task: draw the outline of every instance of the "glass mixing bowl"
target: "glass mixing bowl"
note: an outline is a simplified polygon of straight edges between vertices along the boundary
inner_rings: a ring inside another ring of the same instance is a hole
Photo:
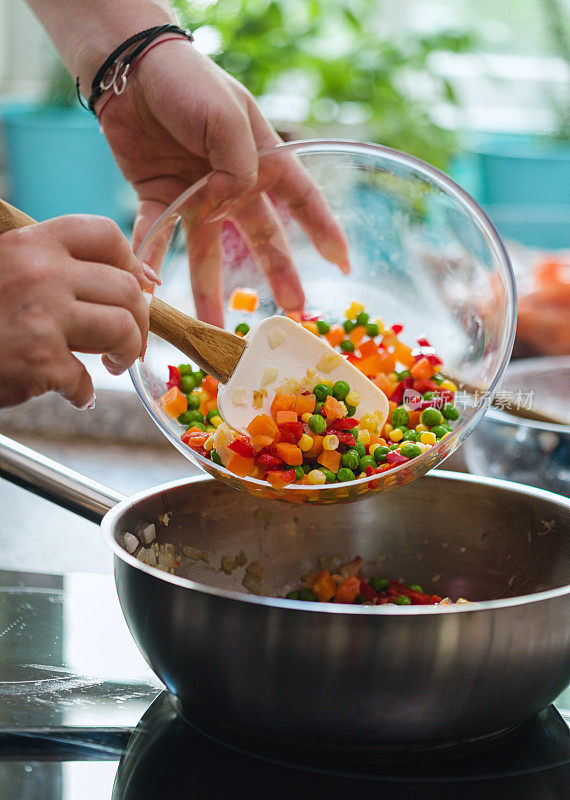
[[[319,310],[329,322],[341,322],[352,299],[363,302],[372,318],[381,317],[387,327],[398,322],[405,327],[400,339],[413,347],[417,338],[425,335],[444,362],[445,374],[475,389],[469,397],[460,392],[456,399],[461,415],[451,434],[423,454],[396,468],[372,477],[320,486],[290,485],[278,490],[263,480],[239,477],[193,451],[179,439],[184,428],[164,413],[159,402],[168,381],[168,365],[188,360],[171,346],[150,334],[146,356],[131,369],[131,376],[139,396],[155,423],[178,450],[200,467],[222,481],[261,496],[293,502],[330,503],[353,500],[406,483],[436,466],[461,444],[485,412],[510,356],[515,333],[516,301],[514,277],[506,251],[495,228],[473,199],[444,174],[414,157],[374,144],[323,140],[285,143],[261,154],[257,191],[274,200],[305,292],[307,310]],[[192,236],[204,231],[204,217],[210,207],[206,193],[207,176],[179,196],[153,225],[137,254],[156,267],[161,266],[161,283],[156,296],[188,313],[194,313],[181,219]],[[301,165],[315,183],[348,239],[351,270],[347,276],[320,255],[287,206],[276,199],[271,187],[292,161]],[[225,304],[236,287],[254,287],[259,296],[259,306],[253,314],[226,310],[225,325],[231,330],[245,318],[249,324],[279,312],[266,279],[229,217],[224,223],[221,252],[213,246],[207,257],[222,260]],[[266,242],[278,252],[282,241]]]

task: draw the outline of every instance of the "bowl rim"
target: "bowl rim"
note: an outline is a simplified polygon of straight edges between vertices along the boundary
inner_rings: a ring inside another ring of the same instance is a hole
[[[477,425],[485,413],[509,363],[516,335],[517,304],[516,280],[508,252],[495,226],[481,207],[471,196],[446,174],[421,159],[398,150],[374,143],[343,139],[301,139],[276,144],[259,152],[259,159],[282,150],[300,151],[306,154],[335,151],[378,155],[399,165],[412,168],[445,190],[448,196],[470,211],[491,252],[502,268],[505,291],[512,304],[507,310],[506,329],[510,328],[508,335],[502,342],[502,357],[494,377],[479,403],[467,413],[450,434],[455,437],[463,433],[462,439],[468,438],[464,431],[474,417],[473,428]],[[174,442],[174,434],[147,400],[136,378],[137,362],[128,371],[138,396],[154,422],[168,439],[176,446],[183,455],[203,469],[207,466],[212,469],[211,462],[193,451],[186,445],[182,447]],[[177,214],[177,209],[206,184],[212,171],[185,190],[167,207],[153,224],[142,241],[137,251],[137,257],[143,252],[147,242],[161,226],[163,221]],[[307,485],[303,484],[288,484],[280,493],[280,498],[292,492],[309,496],[339,488],[342,484]],[[410,462],[406,462],[382,474],[362,477],[346,482],[346,487],[362,488],[375,481],[382,481],[384,475],[398,476],[408,469]],[[424,474],[448,457],[459,445],[441,457],[438,451],[442,444],[443,438],[432,448],[422,453],[413,460],[421,469],[436,454],[437,460],[425,469]],[[268,482],[257,478],[238,478],[245,487],[250,486],[266,489],[271,486]],[[216,465],[216,469],[228,478],[237,479],[235,475],[222,466]],[[397,477],[394,486],[399,485]]]
[[[174,491],[185,486],[216,481],[211,475],[198,475],[162,484],[140,492],[118,503],[105,514],[101,523],[102,536],[115,557],[153,578],[157,578],[179,588],[217,597],[271,608],[309,611],[315,613],[393,616],[426,614],[487,612],[516,606],[527,605],[570,595],[570,584],[553,589],[509,598],[483,601],[473,601],[465,604],[444,606],[411,606],[401,607],[390,604],[380,606],[340,605],[291,600],[275,597],[259,596],[243,592],[219,588],[165,572],[142,562],[123,548],[115,538],[114,531],[117,520],[127,511],[135,507],[138,502],[149,499],[164,492]],[[430,480],[452,480],[460,483],[481,484],[498,488],[552,502],[567,509],[570,516],[570,499],[549,491],[505,480],[437,469],[425,477]]]

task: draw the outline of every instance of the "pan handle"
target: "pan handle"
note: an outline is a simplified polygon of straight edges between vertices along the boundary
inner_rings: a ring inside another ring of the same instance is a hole
[[[0,434],[0,476],[5,479],[34,493],[93,522],[99,523],[108,510],[118,503],[124,500],[125,496],[73,470],[66,467],[31,449]]]

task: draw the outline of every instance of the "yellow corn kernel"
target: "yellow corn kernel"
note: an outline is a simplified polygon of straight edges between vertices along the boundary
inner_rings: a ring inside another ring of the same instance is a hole
[[[301,450],[302,452],[306,452],[311,449],[313,445],[313,441],[312,437],[305,433],[303,434],[297,444],[297,445]]]
[[[415,429],[416,433],[422,433],[428,431],[429,431],[429,427],[423,424],[419,424],[415,426]]]
[[[325,379],[318,381],[322,384],[331,388],[333,387],[333,382],[328,379]]]
[[[347,395],[344,402],[352,406],[356,406],[360,403],[361,397],[358,392],[354,391],[350,391]]]
[[[337,436],[333,434],[328,434],[323,438],[322,445],[323,449],[329,451],[333,451],[337,449],[339,445],[339,440]]]
[[[397,374],[394,372],[390,372],[392,373],[388,373],[387,378],[393,383],[398,383],[399,381]]]
[[[214,436],[210,435],[204,444],[204,448],[207,452],[211,452],[214,448]]]
[[[358,314],[364,310],[364,305],[358,302],[353,301],[349,307],[345,311],[345,317],[350,320],[354,319]]]
[[[390,423],[386,423],[384,426],[383,430],[386,436],[389,436],[390,434],[394,429],[394,428]]]
[[[362,429],[358,431],[358,435],[357,440],[366,446],[370,443],[370,431],[367,429]]]
[[[312,414],[311,412],[307,412],[303,414],[302,414],[301,418],[302,422],[307,423],[308,423],[310,418],[311,418]]]
[[[206,432],[211,433],[215,433],[216,429],[216,428],[212,426],[211,424],[206,427]]]
[[[384,446],[379,444],[375,444],[370,446],[369,451],[369,455],[376,459],[375,454],[377,448],[382,447]]]
[[[393,430],[392,430],[389,435],[390,440],[395,443],[401,441],[403,437],[403,431],[398,428]]]
[[[222,419],[220,415],[216,415],[211,418],[211,425],[216,429],[221,425],[223,420]]]
[[[326,478],[324,472],[318,469],[315,469],[310,471],[307,475],[308,482],[312,485],[322,485],[326,483]]]
[[[448,380],[444,380],[440,385],[440,389],[456,392],[457,388],[456,384],[452,381]]]
[[[442,367],[442,365],[438,364],[434,365],[433,366],[434,373],[437,373],[441,371]]]
[[[361,428],[365,428],[372,432],[375,432],[380,422],[380,420],[376,414],[364,414],[360,420],[360,424]]]
[[[385,327],[384,322],[381,318],[376,318],[375,321],[378,327],[379,333],[381,334],[385,331]]]
[[[442,440],[449,436],[451,432],[450,433],[449,431],[445,433],[441,438],[441,440]]]
[[[344,401],[339,401],[341,406],[344,411],[343,410],[343,415],[345,418],[348,414],[348,410]]]
[[[435,434],[429,431],[423,431],[420,436],[420,443],[428,445],[432,445],[436,444],[437,439]]]

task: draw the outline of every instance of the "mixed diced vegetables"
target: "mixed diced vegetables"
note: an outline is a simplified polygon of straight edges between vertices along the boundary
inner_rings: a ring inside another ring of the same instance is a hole
[[[247,427],[247,434],[233,430],[222,420],[217,407],[218,381],[187,364],[169,367],[167,390],[161,401],[163,410],[185,427],[180,438],[197,453],[243,478],[249,477],[267,481],[275,488],[296,484],[316,486],[335,483],[343,483],[389,471],[416,458],[452,432],[452,424],[460,417],[454,402],[456,385],[440,376],[443,363],[425,337],[419,337],[415,349],[400,341],[403,326],[395,324],[387,329],[381,319],[372,320],[361,304],[353,302],[346,311],[343,325],[329,323],[319,315],[304,315],[295,320],[316,335],[324,338],[382,391],[389,400],[389,415],[387,421],[374,414],[358,414],[360,397],[345,380],[333,382],[308,371],[304,380],[286,382],[275,393],[269,414],[256,414]],[[250,327],[243,321],[236,328],[236,334],[245,336]],[[245,308],[247,297],[237,297]]]

